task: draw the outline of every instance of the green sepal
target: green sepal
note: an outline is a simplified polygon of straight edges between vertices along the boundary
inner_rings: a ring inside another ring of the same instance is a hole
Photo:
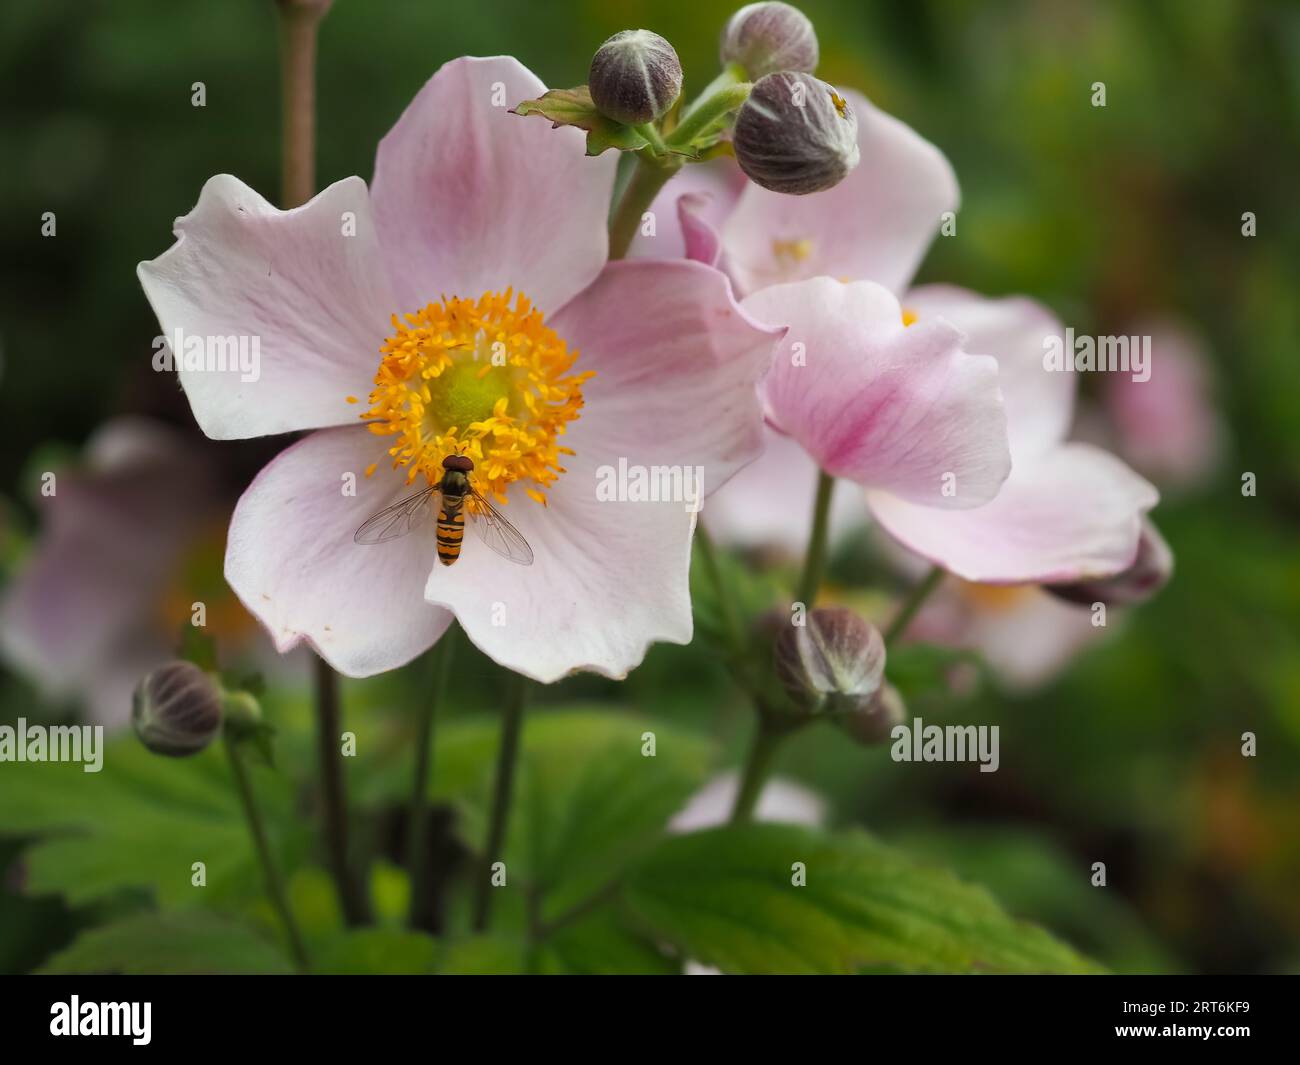
[[[523,116],[537,114],[551,120],[553,128],[573,126],[587,131],[587,156],[596,156],[611,148],[620,151],[638,151],[648,146],[649,141],[635,129],[609,119],[596,109],[586,84],[574,88],[550,90],[539,99],[522,101],[511,112]]]

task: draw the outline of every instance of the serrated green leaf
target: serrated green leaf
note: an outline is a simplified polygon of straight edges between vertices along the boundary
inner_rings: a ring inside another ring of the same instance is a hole
[[[220,744],[186,760],[160,757],[147,751],[129,734],[107,744],[101,773],[85,773],[78,763],[8,763],[0,773],[0,835],[39,836],[24,852],[29,894],[59,893],[76,906],[128,889],[144,888],[166,905],[191,906],[216,901],[238,891],[260,897],[261,879],[244,819]],[[274,842],[298,854],[305,848],[307,827],[294,819],[292,783],[272,773],[256,772],[255,785]],[[205,863],[206,887],[195,887],[191,881],[193,862]]]
[[[40,971],[47,973],[219,974],[292,973],[293,965],[284,953],[249,926],[208,912],[194,911],[137,914],[83,933],[66,949],[54,955]]]
[[[1099,972],[1096,966],[1036,926],[1012,920],[983,889],[962,882],[948,872],[924,865],[860,833],[827,834],[799,826],[756,824],[701,832],[666,840],[632,872],[623,894],[630,911],[656,938],[675,945],[684,955],[733,973],[853,973],[875,968],[919,972]],[[793,863],[803,863],[806,885],[793,884]]]
[[[527,882],[540,895],[539,916],[549,921],[599,889],[662,836],[667,821],[706,779],[713,754],[710,744],[691,733],[616,711],[591,713],[544,714],[526,718],[516,806],[506,849],[506,863],[519,884]],[[489,793],[490,772],[484,772],[482,785],[467,803],[468,822],[481,832]],[[641,752],[652,732],[655,754],[649,757]],[[480,845],[481,834],[469,837],[470,846]]]
[[[553,127],[573,126],[587,131],[587,155],[596,156],[611,148],[622,151],[636,151],[646,147],[649,142],[635,129],[607,118],[596,109],[586,84],[569,89],[551,90],[538,99],[523,101],[512,112],[521,116],[540,115],[550,120]]]

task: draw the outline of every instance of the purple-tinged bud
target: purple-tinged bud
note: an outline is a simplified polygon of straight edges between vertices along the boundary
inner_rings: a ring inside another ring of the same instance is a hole
[[[819,47],[813,24],[802,12],[788,4],[771,1],[747,4],[733,14],[723,31],[720,47],[720,57],[723,64],[737,63],[743,68],[751,81],[779,71],[815,72],[819,57]]]
[[[788,625],[782,629],[776,640],[775,659],[777,675],[793,701],[807,711],[834,715],[856,712],[872,702],[880,689],[884,676],[885,648],[881,635],[873,626],[848,608],[815,608],[807,617],[803,625]]]
[[[1059,598],[1079,605],[1090,606],[1096,603],[1117,606],[1134,605],[1145,601],[1157,593],[1170,579],[1173,569],[1173,554],[1168,544],[1150,521],[1144,518],[1137,553],[1133,563],[1128,569],[1112,577],[1071,583],[1046,585],[1046,590]]]
[[[624,30],[610,37],[596,51],[589,70],[588,87],[595,107],[606,117],[627,125],[640,125],[656,120],[668,111],[680,94],[683,74],[679,59],[671,44],[662,37],[648,30]]]
[[[733,136],[734,155],[745,174],[759,186],[776,192],[799,195],[826,190],[837,184],[858,164],[857,121],[847,102],[829,85],[806,73],[784,72],[767,75],[758,81],[736,117]]]
[[[907,720],[907,710],[901,695],[891,684],[884,683],[873,699],[865,706],[837,718],[837,723],[855,740],[866,747],[888,742],[893,728]]]
[[[183,757],[195,754],[207,747],[221,732],[223,715],[221,693],[214,678],[190,661],[174,661],[151,672],[138,684],[133,697],[132,723],[142,743],[154,753],[175,757]]]

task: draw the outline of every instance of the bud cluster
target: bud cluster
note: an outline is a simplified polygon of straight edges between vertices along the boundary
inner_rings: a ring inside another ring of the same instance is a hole
[[[865,744],[876,744],[888,738],[890,729],[906,716],[901,697],[884,679],[886,655],[883,639],[875,627],[846,607],[814,608],[803,625],[788,625],[781,630],[775,642],[775,665],[777,676],[792,702],[809,717],[825,716],[844,728],[852,737]]]

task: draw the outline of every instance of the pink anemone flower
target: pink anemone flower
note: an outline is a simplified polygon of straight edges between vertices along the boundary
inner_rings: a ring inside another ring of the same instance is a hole
[[[959,189],[950,164],[937,148],[855,92],[844,92],[858,119],[861,163],[834,189],[805,196],[781,196],[750,184],[736,195],[725,171],[716,173],[713,188],[694,187],[676,217],[684,234],[706,230],[682,245],[719,263],[746,297],[743,305],[770,322],[793,325],[788,344],[804,326],[782,316],[788,309],[765,301],[766,294],[818,275],[876,282],[897,295],[911,330],[947,322],[964,351],[997,360],[997,384],[1004,398],[1010,446],[1010,473],[996,494],[962,493],[945,508],[933,500],[865,480],[867,507],[881,526],[906,548],[971,582],[1008,583],[1070,582],[1114,575],[1126,569],[1136,558],[1144,514],[1158,502],[1155,489],[1115,457],[1096,447],[1067,441],[1078,374],[1048,371],[1042,363],[1044,339],[1061,330],[1052,314],[1027,299],[989,300],[951,287],[908,288],[932,238],[958,209]],[[784,448],[772,448],[710,503],[710,523],[717,513],[726,527],[774,525],[758,515],[783,504],[755,486],[779,482],[810,498],[817,471]],[[641,242],[641,254],[662,254],[676,242]],[[929,430],[955,433],[960,423],[934,418]],[[672,222],[671,199],[661,198],[656,217]],[[903,443],[923,450],[932,442],[910,435]],[[806,527],[786,522],[796,538],[806,535]],[[781,429],[780,419],[769,413],[769,427]],[[805,448],[827,469],[824,456]]]
[[[54,471],[53,493],[34,502],[43,527],[38,541],[0,600],[0,656],[51,700],[71,699],[84,704],[89,720],[114,728],[129,721],[132,689],[146,672],[174,657],[183,627],[194,622],[196,606],[202,605],[203,631],[220,641],[224,663],[260,664],[257,626],[220,580],[221,536],[231,508],[218,482],[186,436],[166,425],[143,417],[119,417],[103,424],[89,439],[77,466]]]
[[[283,652],[305,640],[342,674],[364,677],[402,665],[435,643],[455,617],[478,648],[508,668],[547,683],[581,668],[619,678],[639,663],[651,641],[688,642],[692,632],[687,576],[697,505],[626,489],[624,470],[677,470],[711,492],[758,453],[762,415],[755,388],[782,330],[758,324],[738,307],[723,274],[693,261],[607,263],[607,222],[615,160],[585,157],[582,133],[514,117],[508,109],[545,91],[538,78],[510,57],[450,61],[433,76],[380,144],[371,188],[356,176],[335,183],[300,208],[281,212],[232,176],[212,177],[191,213],[177,221],[174,247],[138,271],[165,335],[259,338],[261,365],[256,381],[178,358],[180,381],[206,434],[227,439],[313,429],[262,471],[236,506],[228,537],[225,577]],[[472,483],[532,545],[532,565],[514,565],[469,536],[455,565],[439,565],[432,510],[405,537],[371,546],[354,543],[354,533],[370,516],[441,479],[444,459],[457,454],[473,461]]]

